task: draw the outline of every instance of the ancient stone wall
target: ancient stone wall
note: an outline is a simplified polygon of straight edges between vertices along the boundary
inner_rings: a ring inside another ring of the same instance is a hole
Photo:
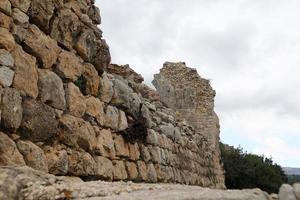
[[[26,165],[36,169],[56,175],[67,175],[78,176],[85,180],[129,180],[147,182],[172,182],[222,188],[224,184],[223,175],[216,171],[207,135],[196,134],[192,126],[176,117],[176,113],[161,102],[158,94],[142,83],[142,77],[126,66],[111,65],[109,49],[102,37],[102,33],[97,26],[101,21],[99,11],[92,0],[0,0],[0,93],[1,128],[0,137],[0,165]]]

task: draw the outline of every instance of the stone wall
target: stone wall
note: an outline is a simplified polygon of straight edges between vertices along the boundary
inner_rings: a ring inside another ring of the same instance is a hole
[[[26,165],[38,170],[57,175],[65,175],[78,176],[85,180],[130,180],[142,182],[172,182],[224,188],[223,174],[216,170],[214,158],[207,135],[197,133],[192,126],[177,117],[174,111],[161,102],[158,93],[142,83],[143,78],[127,66],[110,65],[109,49],[97,26],[101,21],[99,11],[92,0],[0,0],[0,98],[1,124],[0,141],[0,165]]]

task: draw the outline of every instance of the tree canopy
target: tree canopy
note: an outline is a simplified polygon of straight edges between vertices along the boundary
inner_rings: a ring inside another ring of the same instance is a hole
[[[271,158],[267,158],[264,156],[257,155],[245,152],[243,150],[240,146],[237,148],[220,143],[220,147],[222,160],[224,165],[225,173],[225,182],[227,189],[259,188],[270,193],[277,193],[280,187],[283,183],[287,182],[287,177],[281,167],[273,162]]]

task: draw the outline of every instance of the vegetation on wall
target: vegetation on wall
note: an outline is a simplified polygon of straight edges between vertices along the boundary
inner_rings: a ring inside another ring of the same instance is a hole
[[[282,184],[287,182],[287,177],[281,167],[273,162],[271,158],[266,158],[265,156],[261,156],[245,152],[243,150],[240,146],[237,148],[220,143],[220,147],[222,160],[224,165],[225,173],[225,182],[227,189],[259,188],[270,193],[278,193],[279,188]]]

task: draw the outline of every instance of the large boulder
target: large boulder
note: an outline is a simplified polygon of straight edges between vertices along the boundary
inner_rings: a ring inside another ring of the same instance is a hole
[[[280,187],[278,197],[279,195],[279,200],[297,200],[293,190],[293,187],[291,185],[287,184],[284,184]]]
[[[21,130],[20,130],[23,136],[29,139],[34,142],[46,141],[47,140],[55,136],[58,131],[58,123],[56,119],[56,117],[55,110],[51,107],[43,103],[35,101],[36,100],[25,100],[23,103],[23,118],[21,126]]]
[[[66,97],[68,111],[73,115],[77,117],[82,117],[84,114],[86,110],[86,105],[84,97],[80,90],[75,84],[71,83],[70,82],[67,86],[65,93]]]

